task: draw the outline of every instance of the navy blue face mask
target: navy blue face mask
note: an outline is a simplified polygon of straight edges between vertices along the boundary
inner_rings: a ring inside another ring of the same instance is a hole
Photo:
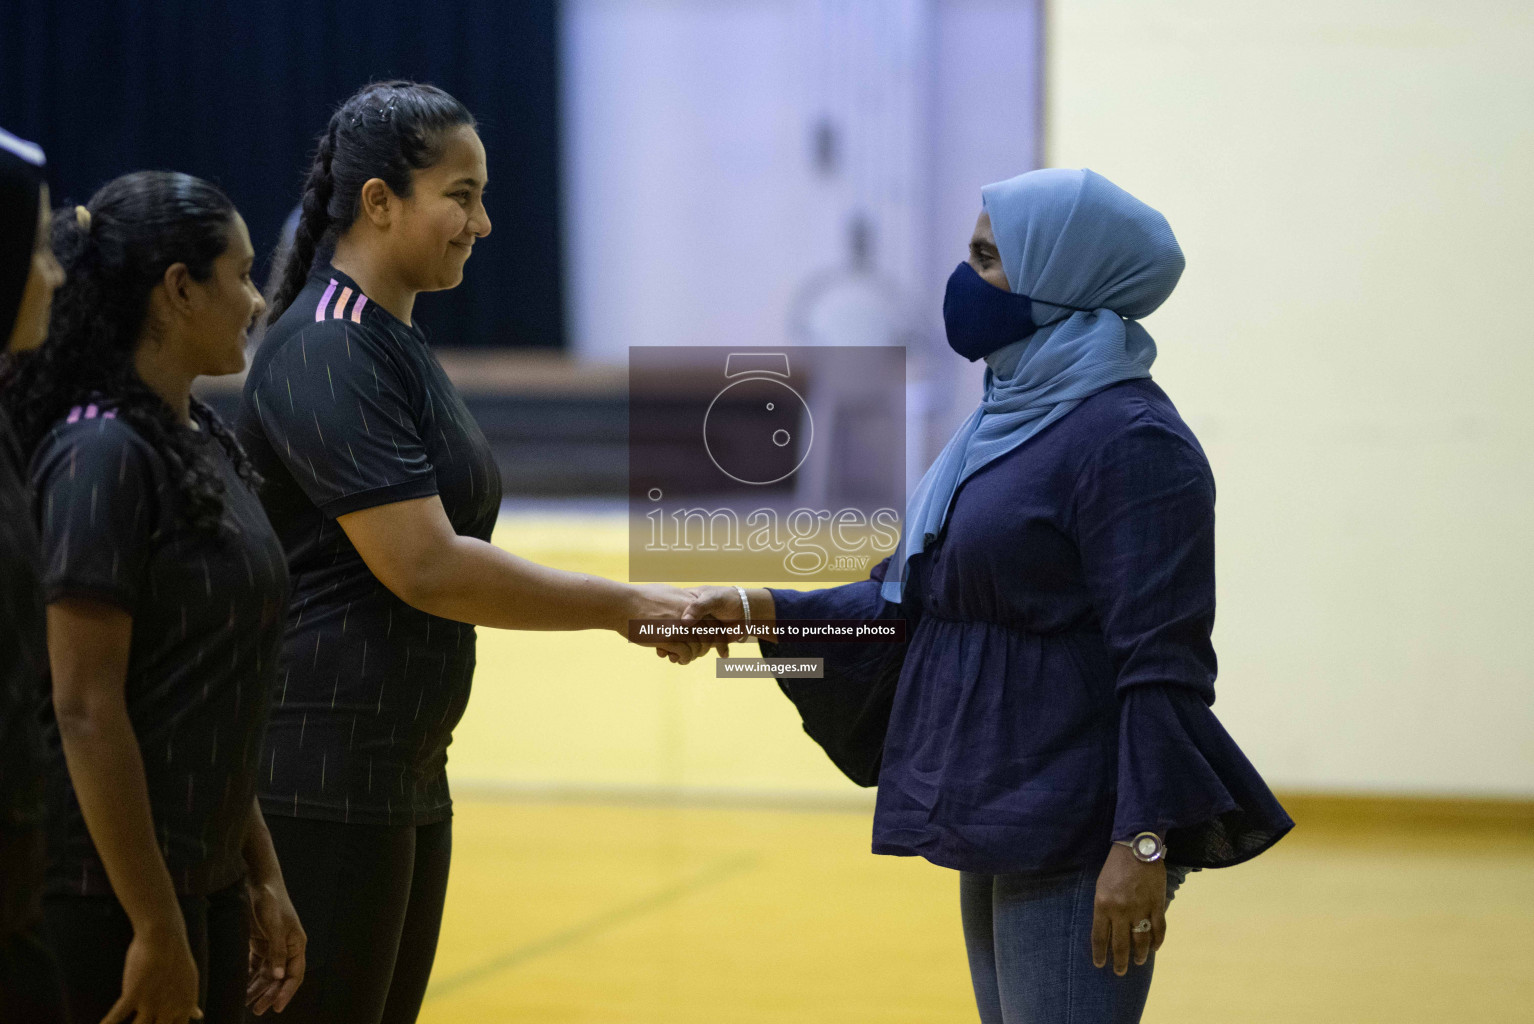
[[[951,348],[971,362],[1036,332],[1039,326],[1032,317],[1032,301],[1029,296],[1001,289],[984,280],[967,262],[961,262],[948,279],[943,306],[943,312],[947,341]],[[1079,311],[1090,311],[1052,302],[1048,304]]]

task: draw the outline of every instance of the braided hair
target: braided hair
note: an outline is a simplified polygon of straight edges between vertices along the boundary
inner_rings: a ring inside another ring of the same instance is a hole
[[[217,534],[224,510],[224,482],[199,437],[137,373],[133,357],[146,328],[150,295],[171,265],[184,262],[193,281],[209,280],[215,260],[227,249],[236,209],[224,193],[207,181],[183,173],[148,171],[122,175],[102,187],[87,204],[88,217],[66,207],[55,213],[50,242],[67,276],[54,297],[47,341],[36,351],[9,355],[0,374],[0,397],[25,455],[30,457],[44,437],[72,406],[105,399],[114,405],[118,419],[130,424],[164,460],[184,499],[177,507],[178,522],[202,534]],[[244,481],[255,488],[261,481],[234,436],[205,403],[192,398],[192,410],[221,446]]]
[[[432,166],[442,157],[445,133],[455,127],[476,125],[471,113],[456,98],[434,86],[399,80],[367,84],[335,110],[318,142],[305,182],[299,220],[291,243],[278,253],[269,279],[266,324],[275,323],[302,289],[319,251],[332,249],[337,238],[351,226],[359,211],[362,186],[372,178],[380,179],[401,198],[412,195],[412,171]]]

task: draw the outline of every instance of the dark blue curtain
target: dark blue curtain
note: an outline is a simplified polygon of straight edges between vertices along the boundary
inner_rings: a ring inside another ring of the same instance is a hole
[[[453,92],[475,114],[488,154],[493,235],[477,247],[458,290],[421,297],[420,315],[436,345],[563,347],[559,211],[556,0],[248,0],[242,4],[215,0],[3,0],[0,4],[0,125],[45,147],[52,167],[56,200],[84,201],[104,181],[133,169],[179,169],[220,183],[248,221],[261,269],[298,197],[314,143],[334,107],[368,80],[398,77],[430,82]]]

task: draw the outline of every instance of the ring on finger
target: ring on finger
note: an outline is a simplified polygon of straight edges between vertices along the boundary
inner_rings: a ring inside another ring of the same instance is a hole
[[[1153,927],[1152,922],[1148,919],[1143,919],[1135,924],[1131,930],[1135,933],[1144,933],[1152,931]]]

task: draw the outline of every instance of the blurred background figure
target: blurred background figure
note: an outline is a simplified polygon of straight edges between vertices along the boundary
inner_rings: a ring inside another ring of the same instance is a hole
[[[868,500],[865,495],[876,487],[860,487],[861,480],[919,480],[924,467],[920,442],[925,422],[928,370],[917,311],[910,308],[904,287],[879,269],[870,219],[859,211],[849,219],[846,262],[810,276],[790,307],[790,336],[800,344],[831,346],[900,346],[907,354],[903,407],[895,410],[883,382],[848,374],[820,375],[813,379],[806,406],[820,413],[822,442],[834,448],[834,457],[809,463],[799,477],[796,499],[803,506],[837,508]],[[891,443],[896,435],[918,442]],[[889,422],[892,411],[904,422]]]
[[[497,542],[536,562],[619,579],[627,572],[627,370],[630,346],[905,346],[905,444],[886,446],[911,486],[979,396],[981,366],[941,355],[943,284],[973,223],[976,189],[1031,167],[1091,168],[1152,203],[1175,225],[1188,265],[1174,298],[1146,322],[1161,348],[1154,374],[1201,442],[1217,481],[1219,715],[1298,823],[1292,836],[1242,872],[1205,871],[1178,895],[1177,938],[1162,951],[1146,1021],[1217,1018],[1426,1021],[1515,1019],[1527,1013],[1534,881],[1534,700],[1522,620],[1534,602],[1534,538],[1530,536],[1533,338],[1518,301],[1534,271],[1533,13],[1523,4],[1304,0],[1266,10],[1205,1],[1037,0],[537,0],[516,4],[273,0],[259,5],[19,0],[0,9],[0,123],[44,146],[60,171],[54,199],[78,202],[119,172],[168,167],[216,180],[247,216],[263,274],[328,112],[365,82],[401,76],[446,88],[474,111],[495,178],[485,201],[497,228],[456,289],[421,300],[433,347],[492,446],[506,495]],[[950,875],[909,861],[867,856],[870,800],[830,766],[770,680],[716,680],[710,658],[683,669],[629,651],[620,639],[497,634],[481,639],[475,707],[448,750],[458,791],[453,880],[422,1020],[707,1021],[778,1014],[808,1021],[973,1020]],[[203,391],[214,408],[231,409],[237,386]],[[719,369],[682,390],[722,386]]]

